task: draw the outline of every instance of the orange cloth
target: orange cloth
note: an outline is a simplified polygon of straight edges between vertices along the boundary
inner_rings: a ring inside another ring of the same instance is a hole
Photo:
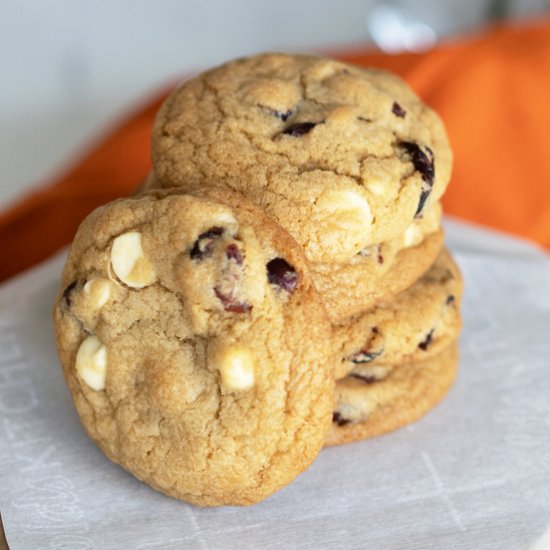
[[[440,46],[423,54],[389,55],[359,51],[337,57],[362,65],[387,68],[404,77],[424,100],[439,112],[446,124],[455,154],[455,165],[452,182],[444,198],[446,212],[477,222],[530,238],[550,248],[550,19],[528,25],[496,27],[474,37]],[[155,113],[166,95],[162,94],[126,120],[62,177],[26,197],[0,216],[0,281],[47,257],[70,241],[80,222],[92,209],[117,197],[129,194],[149,171],[149,136]]]

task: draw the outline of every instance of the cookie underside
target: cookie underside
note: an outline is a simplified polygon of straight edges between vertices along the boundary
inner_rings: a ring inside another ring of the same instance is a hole
[[[370,438],[390,432],[418,420],[434,407],[446,395],[456,376],[458,361],[458,345],[455,341],[439,354],[429,359],[396,367],[386,379],[370,384],[366,384],[358,380],[347,380],[337,383],[336,395],[347,392],[348,396],[375,407],[373,411],[364,420],[357,422],[346,422],[345,417],[334,415],[341,423],[333,422],[326,439],[325,446],[338,445]]]
[[[443,231],[438,231],[429,235],[419,244],[415,247],[404,249],[398,253],[391,267],[380,280],[374,280],[364,277],[364,273],[359,270],[344,277],[319,277],[317,273],[313,273],[314,282],[324,301],[331,321],[336,323],[358,314],[385,300],[389,299],[409,287],[430,268],[442,248],[444,238]]]
[[[458,337],[462,323],[460,310],[463,288],[463,280],[459,269],[451,254],[447,249],[443,249],[429,270],[411,286],[399,294],[363,313],[333,327],[339,357],[342,361],[335,366],[335,379],[342,379],[351,372],[367,374],[375,365],[394,366],[424,360],[439,353]]]

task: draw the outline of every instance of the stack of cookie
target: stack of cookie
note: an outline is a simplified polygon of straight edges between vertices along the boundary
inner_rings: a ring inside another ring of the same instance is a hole
[[[327,438],[329,445],[383,433],[418,418],[442,397],[453,380],[456,361],[455,343],[461,327],[459,310],[462,287],[461,276],[448,251],[443,250],[440,200],[450,179],[452,155],[442,121],[397,76],[380,70],[366,70],[330,60],[303,56],[262,55],[227,63],[183,84],[165,103],[157,116],[152,142],[154,172],[148,180],[148,188],[224,186],[238,192],[261,207],[293,236],[302,248],[309,263],[313,280],[333,325],[337,356],[335,374],[337,381],[334,424]]]
[[[387,432],[420,417],[443,396],[455,377],[462,283],[458,269],[443,245],[440,199],[449,181],[452,157],[441,120],[396,76],[314,57],[268,54],[231,62],[184,83],[162,106],[154,127],[152,144],[154,169],[139,196],[114,202],[92,213],[77,232],[65,269],[54,314],[62,368],[84,427],[109,457],[160,491],[199,505],[248,504],[261,500],[289,482],[311,464],[324,444],[337,444]]]

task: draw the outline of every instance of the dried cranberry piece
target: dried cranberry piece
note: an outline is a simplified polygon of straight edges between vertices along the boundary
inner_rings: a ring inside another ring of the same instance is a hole
[[[231,260],[231,259],[235,261],[238,265],[242,265],[244,259],[244,255],[241,249],[236,245],[236,244],[232,243],[227,246],[226,251],[226,257]]]
[[[62,298],[68,307],[70,307],[71,303],[71,295],[73,291],[76,287],[77,285],[77,281],[72,281],[64,290],[62,296]]]
[[[351,422],[351,420],[343,417],[340,412],[336,411],[334,413],[333,411],[333,416],[332,420],[334,424],[335,423],[339,426],[343,426]]]
[[[355,364],[363,364],[368,363],[381,356],[384,351],[384,347],[383,345],[384,339],[377,326],[371,328],[372,335],[364,349],[361,350],[347,358],[347,360]]]
[[[415,216],[416,217],[420,214],[431,192],[435,175],[434,156],[432,151],[429,147],[425,147],[427,154],[424,152],[418,144],[411,142],[401,142],[400,145],[409,155],[416,171],[420,173],[424,182]]]
[[[426,337],[423,341],[418,344],[418,348],[424,351],[428,351],[427,350],[432,341],[434,329],[431,329],[426,336]]]
[[[294,268],[287,261],[279,257],[268,262],[266,265],[269,282],[281,288],[291,294],[295,291],[298,283],[298,275]]]
[[[190,252],[190,257],[195,260],[202,260],[205,256],[209,256],[212,251],[212,245],[214,241],[220,237],[224,231],[222,227],[213,227],[199,235]]]
[[[415,217],[418,217],[422,211],[427,200],[431,192],[431,188],[429,189],[423,189],[421,192],[417,209],[415,213]]]
[[[424,181],[431,186],[435,176],[435,172],[433,158],[434,158],[433,153],[429,147],[424,147],[428,153],[427,155],[418,144],[411,142],[401,142],[400,146],[406,150],[410,157],[416,171],[420,173]]]
[[[405,117],[407,113],[400,104],[394,101],[392,107],[392,113],[399,117],[404,118],[406,118]]]
[[[294,114],[294,110],[289,110],[285,112],[265,106],[262,106],[262,108],[265,112],[282,120],[282,121],[286,121],[289,118]]]
[[[364,364],[368,363],[381,356],[384,350],[382,349],[373,351],[363,350],[356,353],[349,358],[349,362],[350,361],[355,364]]]
[[[274,114],[283,121],[286,121],[291,115],[292,117],[293,111],[291,110],[289,110],[285,112],[277,111],[276,110]]]
[[[309,122],[299,122],[301,123],[296,123],[289,126],[281,133],[294,137],[298,137],[308,133],[317,125],[317,123]]]
[[[245,313],[249,312],[253,307],[249,304],[237,301],[234,297],[224,294],[218,287],[214,287],[214,291],[217,297],[222,303],[225,311],[236,313]]]

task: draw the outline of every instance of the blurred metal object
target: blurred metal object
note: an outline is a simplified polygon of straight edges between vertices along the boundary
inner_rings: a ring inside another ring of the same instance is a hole
[[[391,54],[404,51],[421,51],[429,48],[442,38],[479,27],[491,22],[506,19],[518,19],[537,16],[550,9],[550,0],[461,0],[461,2],[442,2],[438,0],[378,0],[367,10],[366,25],[370,36],[380,49]]]
[[[385,2],[375,5],[370,11],[367,18],[367,28],[372,38],[379,48],[388,53],[396,53],[402,51],[420,51],[428,49],[436,43],[438,36],[434,28],[420,19],[418,13],[399,2]]]
[[[501,20],[506,18],[510,13],[510,0],[491,0],[487,8],[487,18],[490,20]]]
[[[491,0],[488,4],[486,14],[488,20],[501,20],[511,18],[515,19],[535,16],[544,12],[550,10],[550,0]]]

